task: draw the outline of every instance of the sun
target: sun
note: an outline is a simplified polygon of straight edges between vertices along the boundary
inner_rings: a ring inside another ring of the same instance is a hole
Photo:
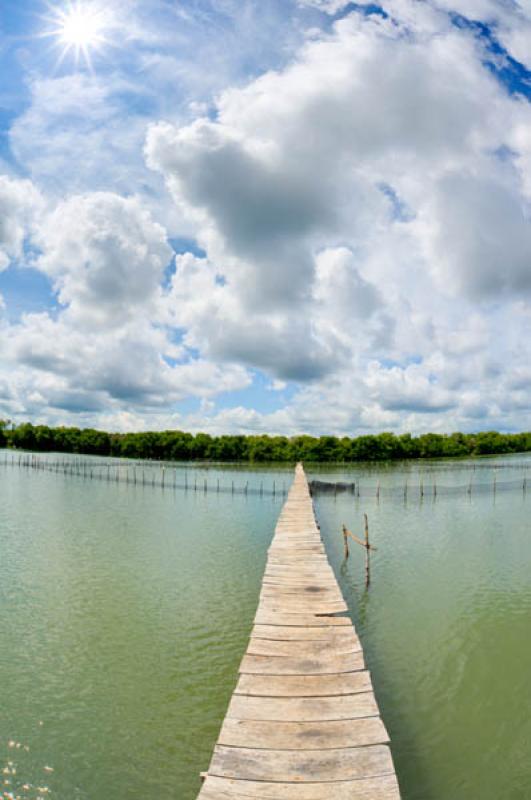
[[[102,41],[103,27],[103,21],[100,14],[96,10],[78,6],[73,8],[66,14],[62,20],[62,26],[60,32],[60,39],[68,46],[81,49],[97,46]]]
[[[62,47],[60,62],[70,53],[74,55],[77,64],[81,59],[91,68],[91,53],[107,43],[106,34],[109,27],[109,12],[93,0],[70,0],[65,7],[52,6],[50,16],[48,18],[51,24],[49,30],[43,35],[53,37],[58,45]]]

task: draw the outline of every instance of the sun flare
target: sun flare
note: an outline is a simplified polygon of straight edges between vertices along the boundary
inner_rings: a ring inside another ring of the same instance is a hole
[[[62,48],[61,62],[70,51],[75,55],[76,64],[82,58],[89,67],[91,66],[91,53],[107,42],[105,35],[109,25],[108,14],[102,7],[92,0],[78,0],[74,2],[69,2],[65,8],[53,8],[53,27],[45,35],[52,36]]]
[[[80,48],[86,48],[97,45],[100,42],[102,34],[102,21],[101,16],[93,10],[85,9],[81,7],[77,7],[65,16],[62,22],[62,27],[60,37],[65,44]]]

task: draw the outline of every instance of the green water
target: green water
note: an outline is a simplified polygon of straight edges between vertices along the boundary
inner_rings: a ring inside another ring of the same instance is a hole
[[[2,464],[0,452],[0,760],[4,797],[118,800],[194,800],[201,770],[206,769],[250,630],[268,546],[281,505],[281,484],[290,485],[291,471],[187,470],[189,487],[198,475],[196,491],[157,486],[95,480]],[[316,506],[328,552],[361,636],[383,716],[389,729],[403,800],[518,800],[531,797],[529,682],[531,671],[531,491],[521,482],[531,461],[521,458],[484,462],[475,470],[467,463],[414,466],[313,473],[316,478],[361,481],[360,495],[318,496]],[[341,524],[361,533],[363,512],[368,513],[372,539],[378,550],[372,558],[372,583],[368,593],[364,586],[364,552],[354,547],[349,563],[343,563]],[[200,491],[206,476],[209,491]],[[275,495],[266,494],[275,481]]]

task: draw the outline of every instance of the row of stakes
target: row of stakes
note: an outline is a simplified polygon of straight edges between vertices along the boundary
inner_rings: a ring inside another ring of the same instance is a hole
[[[104,480],[108,482],[122,482],[127,484],[165,488],[183,489],[189,491],[208,493],[210,491],[217,493],[268,495],[269,496],[286,496],[286,488],[284,483],[279,487],[274,480],[271,488],[265,488],[262,481],[259,488],[249,487],[248,480],[244,485],[239,487],[232,480],[230,487],[222,486],[218,477],[215,487],[210,486],[206,477],[199,481],[195,474],[193,482],[189,482],[186,471],[183,484],[177,482],[178,469],[161,466],[160,471],[160,479],[156,480],[155,468],[150,467],[148,476],[144,468],[131,467],[125,467],[125,476],[123,466],[114,464],[99,464],[93,465],[83,460],[76,461],[72,459],[53,461],[46,459],[40,459],[34,455],[28,456],[20,454],[17,459],[13,454],[9,460],[7,453],[3,461],[4,466],[17,466],[29,469],[42,470],[59,474],[80,477],[91,480]]]
[[[344,549],[344,555],[345,561],[349,559],[350,553],[349,540],[351,540],[365,549],[365,586],[368,590],[371,581],[370,562],[370,553],[378,549],[370,543],[369,534],[368,514],[364,513],[364,538],[362,539],[354,534],[343,523],[342,530]],[[522,487],[524,494],[526,493],[527,482],[527,478],[524,476]],[[377,483],[376,496],[379,501],[380,495],[380,482]],[[424,497],[424,485],[421,481],[420,488],[420,496]],[[494,493],[496,493],[496,475],[495,473],[492,488]],[[404,489],[404,499],[407,499],[407,491],[408,485],[406,481]],[[433,497],[437,495],[436,483],[434,481],[433,486]],[[472,494],[472,481],[467,488],[467,494]],[[359,484],[356,493],[359,498]]]
[[[66,459],[55,461],[40,459],[35,455],[18,454],[18,460],[13,453],[10,460],[6,452],[3,463],[37,469],[78,476],[86,478],[153,486],[180,488],[187,490],[209,492],[209,485],[205,477],[200,485],[195,475],[193,483],[188,483],[188,477],[185,471],[185,484],[177,484],[177,469],[161,466],[161,479],[156,483],[154,469],[150,466],[150,477],[146,478],[145,468],[141,469],[141,478],[137,473],[137,467],[132,467],[132,478],[129,474],[129,466],[123,479],[123,466],[105,463],[101,464],[91,464],[85,460]],[[230,489],[221,486],[218,477],[215,492],[250,493],[262,495],[286,495],[286,488],[284,483],[277,488],[275,480],[271,489],[264,489],[262,481],[259,489],[250,489],[247,481],[244,487],[235,487],[233,480]],[[437,497],[438,491],[436,480],[427,485],[421,480],[418,487],[419,497],[423,498],[428,496]],[[403,496],[406,501],[410,492],[416,490],[406,481],[403,490]],[[474,486],[472,479],[465,488],[467,495],[472,495]],[[381,485],[379,480],[375,490],[375,497],[379,502],[381,494]],[[521,489],[525,495],[527,491],[527,476],[522,479]],[[497,477],[495,472],[491,487],[495,495],[497,490]],[[354,489],[355,496],[360,497],[360,483],[358,480]],[[166,477],[166,473],[173,470],[173,482]],[[476,488],[487,488],[486,484],[476,484]]]
[[[419,493],[420,499],[430,495],[435,499],[438,494],[438,488],[435,479],[432,484],[425,485],[424,481],[421,480],[419,484]],[[472,495],[474,486],[477,489],[482,488],[487,489],[488,485],[484,483],[474,485],[471,479],[469,483],[465,488],[467,495]],[[410,487],[406,480],[403,490],[403,496],[405,501],[407,500]],[[497,476],[494,474],[491,486],[493,494],[496,494],[497,488]],[[527,476],[523,477],[521,486],[523,493],[526,494],[527,488]],[[381,492],[381,485],[378,481],[375,494],[377,500],[379,501]],[[448,491],[448,488],[457,490],[464,487],[445,487]],[[359,487],[356,495],[359,497]]]

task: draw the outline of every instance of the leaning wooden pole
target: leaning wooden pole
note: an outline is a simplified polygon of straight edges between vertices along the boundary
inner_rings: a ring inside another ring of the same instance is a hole
[[[240,666],[237,682],[198,800],[384,800],[399,800],[400,796],[384,724],[381,719],[359,640],[347,613],[347,607],[326,556],[315,518],[304,470],[298,464],[293,483],[280,516],[270,549],[255,621],[247,651]]]

